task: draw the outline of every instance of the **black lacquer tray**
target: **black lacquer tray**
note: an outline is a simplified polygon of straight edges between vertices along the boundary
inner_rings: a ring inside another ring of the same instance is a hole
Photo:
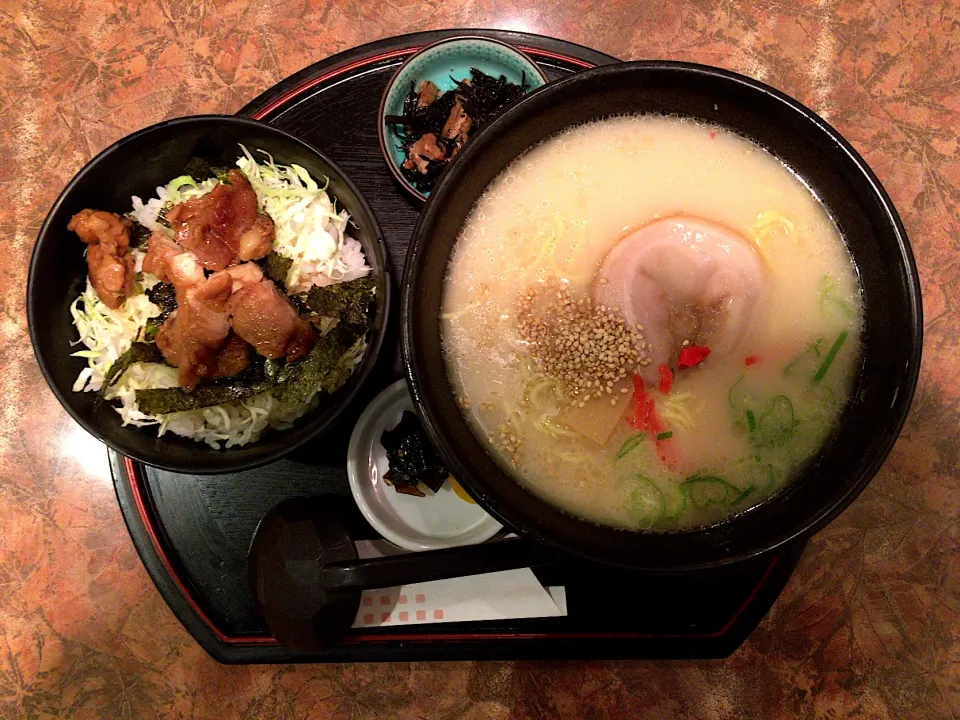
[[[325,495],[342,508],[342,517],[355,539],[377,537],[352,502],[345,470],[346,447],[354,422],[369,400],[402,374],[395,314],[376,372],[338,428],[284,460],[253,471],[215,476],[180,475],[141,465],[110,451],[110,462],[120,506],[136,548],[159,591],[189,632],[217,661],[234,663],[263,662],[567,658],[723,657],[735,650],[764,616],[784,586],[804,549],[800,544],[771,557],[709,576],[651,577],[607,573],[602,569],[541,568],[535,572],[546,584],[566,586],[568,617],[352,630],[341,645],[311,656],[291,651],[275,642],[257,613],[248,587],[246,554],[258,521],[272,506],[290,497]],[[238,114],[263,120],[301,138],[329,154],[357,184],[376,213],[388,244],[393,275],[398,284],[419,205],[396,184],[384,163],[377,141],[377,108],[382,91],[399,65],[419,48],[444,37],[465,33],[491,36],[522,47],[553,79],[616,59],[581,46],[541,36],[513,32],[460,30],[419,33],[379,41],[332,56],[282,81],[244,107]]]

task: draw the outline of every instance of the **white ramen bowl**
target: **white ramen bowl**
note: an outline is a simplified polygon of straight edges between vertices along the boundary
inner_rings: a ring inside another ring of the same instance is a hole
[[[352,493],[360,511],[373,528],[389,541],[407,550],[420,551],[481,543],[492,537],[503,527],[480,506],[466,501],[457,494],[448,480],[436,494],[422,486],[426,497],[418,497],[399,493],[382,478],[389,468],[385,451],[380,442],[382,432],[394,428],[400,421],[404,411],[415,412],[405,379],[387,387],[372,401],[359,418],[350,439],[347,458],[347,472]]]

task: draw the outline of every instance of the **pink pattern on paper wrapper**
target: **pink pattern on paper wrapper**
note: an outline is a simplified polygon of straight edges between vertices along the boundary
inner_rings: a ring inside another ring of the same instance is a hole
[[[382,613],[381,616],[381,623],[385,623],[389,621],[391,616],[390,617],[390,613]]]
[[[385,595],[381,595],[380,598],[380,604],[384,606],[389,605],[389,601],[390,601],[389,597]]]
[[[373,602],[373,601],[372,597],[368,596],[364,596],[362,601],[363,605],[363,606],[368,607],[372,606]]]
[[[433,611],[433,615],[434,619],[438,620],[442,620],[444,614],[442,609],[436,609]]]
[[[418,621],[422,621],[426,619],[426,612],[422,610],[417,610],[416,615]]]
[[[409,617],[409,613],[405,611],[401,611],[399,614],[399,620],[403,622],[404,622],[408,621]]]
[[[371,613],[368,613],[364,614],[363,619],[364,624],[372,624],[374,621],[374,615]]]
[[[425,601],[425,595],[423,594],[416,594],[415,599],[416,603],[424,603]]]
[[[406,604],[407,602],[407,597],[405,594],[401,594],[398,599],[398,603],[401,604]]]

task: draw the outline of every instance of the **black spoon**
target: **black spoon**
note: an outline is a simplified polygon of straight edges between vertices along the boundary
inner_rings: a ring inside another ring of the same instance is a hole
[[[362,590],[379,588],[535,566],[548,562],[553,556],[546,550],[519,537],[477,545],[363,560],[359,560],[354,543],[337,514],[334,502],[326,497],[287,499],[270,510],[260,521],[248,554],[249,585],[261,612],[275,638],[287,647],[302,651],[317,651],[337,643],[354,622],[359,608]]]

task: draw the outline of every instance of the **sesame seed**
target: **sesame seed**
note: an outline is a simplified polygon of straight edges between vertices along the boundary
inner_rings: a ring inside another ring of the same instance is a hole
[[[584,402],[594,394],[599,398],[618,380],[624,378],[646,359],[643,353],[646,345],[642,335],[625,322],[618,309],[596,304],[588,297],[575,298],[568,288],[554,280],[521,293],[518,299],[516,318],[520,339],[528,346],[541,371],[560,381],[567,392],[575,396],[583,395]]]

